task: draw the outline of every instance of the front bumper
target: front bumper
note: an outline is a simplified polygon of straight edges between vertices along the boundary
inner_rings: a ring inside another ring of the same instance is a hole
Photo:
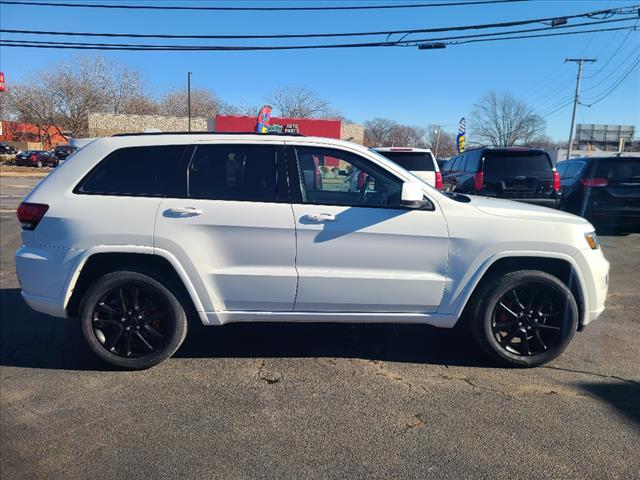
[[[584,308],[584,312],[581,326],[582,328],[598,318],[604,310],[609,286],[609,271],[610,265],[604,256],[601,249],[595,250],[581,250],[576,259],[583,276],[585,287],[583,302]]]

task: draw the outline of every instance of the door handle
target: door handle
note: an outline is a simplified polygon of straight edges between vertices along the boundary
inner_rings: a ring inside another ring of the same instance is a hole
[[[308,214],[303,217],[303,219],[310,221],[316,222],[335,221],[336,219],[335,215],[327,213],[322,213],[318,214]]]
[[[197,216],[203,214],[202,210],[191,207],[173,207],[175,208],[170,208],[165,211],[165,214],[168,214],[168,216],[177,217],[188,217]]]

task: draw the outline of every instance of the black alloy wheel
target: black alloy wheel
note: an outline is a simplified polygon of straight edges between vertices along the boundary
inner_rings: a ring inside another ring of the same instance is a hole
[[[107,274],[96,280],[83,297],[80,312],[83,334],[89,346],[96,355],[115,366],[131,369],[143,369],[156,365],[172,355],[182,343],[187,333],[187,317],[181,302],[165,285],[146,273],[128,270],[119,270]]]
[[[478,343],[492,358],[508,366],[531,367],[546,363],[558,357],[568,345],[577,329],[579,313],[576,301],[571,291],[562,281],[546,272],[531,270],[522,270],[505,273],[485,282],[474,294],[474,299],[470,305],[471,322],[472,332]]]
[[[94,335],[107,351],[121,357],[128,358],[134,358],[146,355],[156,351],[162,347],[167,338],[168,318],[171,314],[171,310],[166,300],[157,291],[143,284],[129,283],[112,289],[103,295],[94,308],[92,318]]]
[[[492,326],[492,333],[501,347],[512,354],[524,356],[533,356],[544,352],[553,347],[558,345],[562,338],[561,334],[566,307],[566,302],[562,294],[557,290],[547,285],[535,282],[527,282],[513,288],[503,295],[494,308]]]

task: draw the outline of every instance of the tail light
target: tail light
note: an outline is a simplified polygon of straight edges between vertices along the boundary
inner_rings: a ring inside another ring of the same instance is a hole
[[[441,172],[435,172],[435,188],[439,190],[441,190],[443,187],[443,178]]]
[[[17,210],[17,217],[21,224],[23,230],[34,230],[37,226],[47,211],[49,206],[45,204],[21,202]]]
[[[558,172],[554,170],[553,175],[553,189],[556,193],[557,192],[560,190],[560,176]]]
[[[474,189],[480,192],[483,188],[484,180],[484,174],[483,172],[479,172],[474,175]]]
[[[608,179],[606,178],[582,178],[581,181],[582,185],[588,187],[606,187],[608,184]]]

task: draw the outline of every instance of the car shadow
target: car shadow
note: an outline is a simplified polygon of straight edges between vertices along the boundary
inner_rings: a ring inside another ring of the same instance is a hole
[[[579,385],[583,390],[614,407],[620,413],[640,427],[640,383],[633,381],[627,381],[623,383],[586,383]]]
[[[192,326],[183,345],[173,357],[180,358],[269,358],[321,357],[353,358],[400,362],[455,366],[496,367],[482,353],[470,338],[456,330],[440,329],[424,325],[385,324],[279,323],[239,323],[215,327]],[[2,316],[0,323],[0,365],[16,367],[75,370],[114,370],[94,355],[85,344],[78,323],[73,320],[58,319],[32,311],[21,298],[19,289],[1,289]]]

